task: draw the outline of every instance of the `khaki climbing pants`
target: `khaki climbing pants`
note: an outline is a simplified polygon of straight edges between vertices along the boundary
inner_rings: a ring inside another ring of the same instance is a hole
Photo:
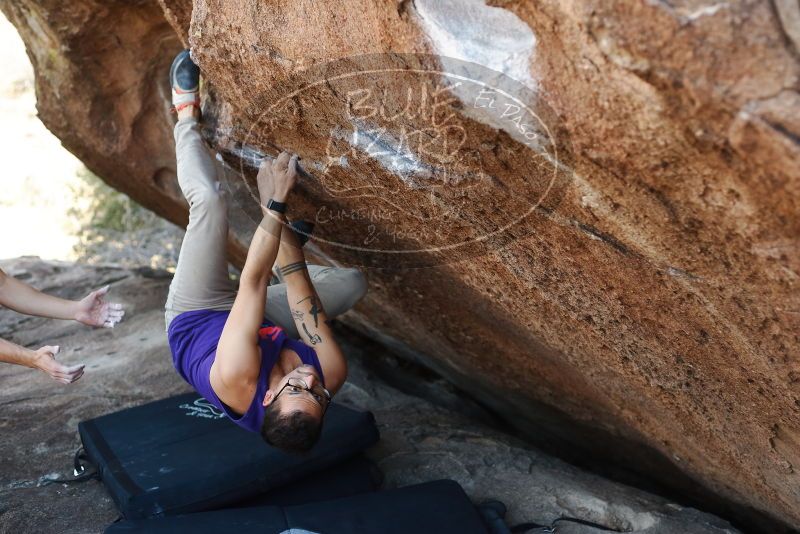
[[[178,120],[174,130],[177,162],[177,175],[180,187],[190,206],[189,221],[179,255],[176,271],[171,283],[165,307],[166,327],[180,313],[196,310],[231,310],[236,294],[235,284],[229,279],[226,252],[228,224],[226,193],[220,187],[217,164],[212,158],[200,135],[197,121],[191,117]],[[336,317],[349,309],[366,294],[367,284],[363,274],[357,269],[309,265],[308,270],[314,287],[328,316]],[[286,284],[274,284],[268,288],[264,317],[285,330],[288,335],[298,338],[298,333],[290,312]]]

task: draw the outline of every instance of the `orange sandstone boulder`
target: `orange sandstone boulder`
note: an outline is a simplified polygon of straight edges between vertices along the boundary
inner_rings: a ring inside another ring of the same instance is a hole
[[[583,463],[622,465],[752,525],[800,525],[800,342],[800,93],[800,9],[796,1],[752,2],[553,0],[471,0],[326,1],[174,0],[123,2],[20,0],[0,4],[22,35],[36,68],[40,117],[65,145],[107,182],[172,221],[182,225],[188,210],[176,185],[166,70],[181,42],[190,47],[205,76],[204,107],[208,143],[219,152],[221,176],[232,197],[231,260],[240,265],[258,214],[253,180],[258,161],[283,149],[299,153],[304,171],[293,214],[316,221],[315,256],[367,268],[371,291],[346,322],[441,373],[542,445]]]

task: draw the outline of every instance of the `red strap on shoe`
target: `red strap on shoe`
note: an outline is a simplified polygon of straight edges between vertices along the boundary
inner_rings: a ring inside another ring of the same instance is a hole
[[[198,108],[199,110],[200,106],[200,103],[199,98],[197,101],[191,102],[182,103],[175,106],[174,106],[170,109],[171,113],[176,113],[183,109],[193,106]]]

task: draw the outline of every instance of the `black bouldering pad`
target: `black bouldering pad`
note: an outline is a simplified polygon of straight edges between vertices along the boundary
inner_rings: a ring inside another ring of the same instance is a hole
[[[291,483],[345,461],[376,442],[379,437],[372,413],[356,411],[334,403],[326,414],[319,443],[306,455],[290,455],[266,444],[259,435],[242,429],[195,392],[131,408],[79,423],[79,432],[86,452],[124,517],[129,519],[152,517],[207,510],[229,505]]]
[[[146,520],[116,522],[105,530],[106,534],[151,533],[169,533],[216,534],[222,532],[234,532],[238,534],[279,534],[291,529],[300,529],[314,533],[329,534],[489,534],[479,514],[457,482],[441,480],[392,490],[363,494],[335,500],[285,507],[272,506],[252,508],[231,509]]]

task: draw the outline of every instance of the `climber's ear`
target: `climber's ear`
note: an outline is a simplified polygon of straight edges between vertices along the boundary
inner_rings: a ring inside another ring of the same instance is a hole
[[[265,407],[269,406],[273,401],[274,399],[274,394],[272,390],[268,389],[263,399],[262,404]]]

